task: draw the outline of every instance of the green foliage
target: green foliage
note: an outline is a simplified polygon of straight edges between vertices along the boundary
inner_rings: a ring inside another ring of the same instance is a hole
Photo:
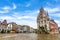
[[[7,33],[10,33],[10,30],[7,30]]]
[[[6,31],[7,30],[2,29],[1,33],[5,33]]]
[[[26,31],[23,31],[23,33],[26,33]]]

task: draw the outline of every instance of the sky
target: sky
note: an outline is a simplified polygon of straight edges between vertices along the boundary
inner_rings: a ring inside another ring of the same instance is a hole
[[[58,25],[60,28],[60,0],[0,0],[0,21],[2,21],[6,19],[8,23],[10,22],[14,22],[20,25],[28,25],[34,28],[37,28],[37,21],[36,20],[39,13],[41,7],[43,7],[45,11],[47,11],[49,15],[49,16],[51,19],[55,19],[54,20]]]

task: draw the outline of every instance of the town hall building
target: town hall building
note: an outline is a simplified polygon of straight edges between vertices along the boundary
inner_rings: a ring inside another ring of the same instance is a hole
[[[37,17],[37,21],[38,33],[42,33],[40,34],[45,33],[60,33],[58,31],[58,27],[57,23],[53,20],[49,18],[48,12],[46,12],[43,8],[42,6],[40,10],[40,11]]]

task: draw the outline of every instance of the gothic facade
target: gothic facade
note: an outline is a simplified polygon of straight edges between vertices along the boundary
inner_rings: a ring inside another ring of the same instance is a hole
[[[41,7],[39,14],[37,17],[37,23],[38,29],[39,31],[37,32],[42,33],[50,33],[51,28],[50,24],[51,26],[50,22],[51,24],[51,20],[49,17],[48,12],[47,12]],[[54,22],[52,22],[52,23],[56,23]],[[52,24],[52,26],[53,26],[53,25]],[[56,28],[57,28],[57,27],[56,26]]]

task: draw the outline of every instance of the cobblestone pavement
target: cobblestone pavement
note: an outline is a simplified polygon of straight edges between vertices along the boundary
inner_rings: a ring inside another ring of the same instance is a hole
[[[0,34],[0,40],[37,40],[36,37],[38,36],[34,33],[20,33],[18,34]]]
[[[20,33],[16,34],[0,34],[0,40],[60,40],[60,34],[49,34],[51,35],[47,34],[41,34],[29,33]]]

